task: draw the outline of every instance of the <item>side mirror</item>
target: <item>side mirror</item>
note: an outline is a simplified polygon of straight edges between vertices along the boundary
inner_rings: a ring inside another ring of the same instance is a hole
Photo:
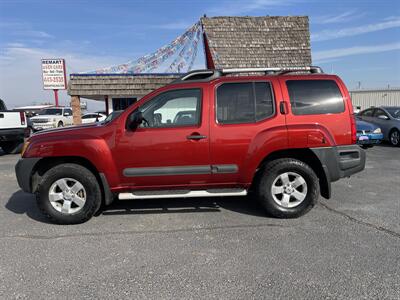
[[[136,111],[132,113],[128,118],[126,126],[127,128],[128,129],[132,131],[142,124],[144,117],[143,119],[143,115],[141,111]]]
[[[385,115],[379,115],[378,118],[384,120],[389,120],[389,117]]]

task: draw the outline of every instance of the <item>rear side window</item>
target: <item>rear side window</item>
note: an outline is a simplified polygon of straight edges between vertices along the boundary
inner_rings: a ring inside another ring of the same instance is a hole
[[[256,122],[274,115],[274,103],[270,84],[266,82],[246,82],[244,83],[225,83],[217,88],[217,121],[221,124],[228,124],[249,123]]]
[[[332,80],[290,80],[286,82],[288,90],[293,114],[298,115],[323,114],[332,114],[344,112],[344,102],[340,91],[336,83]]]

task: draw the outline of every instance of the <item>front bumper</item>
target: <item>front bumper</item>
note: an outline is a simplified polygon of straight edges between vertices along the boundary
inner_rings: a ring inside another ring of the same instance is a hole
[[[16,176],[17,178],[18,184],[23,191],[28,193],[32,193],[32,189],[31,180],[32,172],[36,164],[41,158],[21,158],[17,163],[15,167]]]
[[[363,134],[359,133],[361,134],[357,134],[357,144],[364,145],[373,145],[378,144],[382,141],[383,137],[383,135],[382,133],[378,134],[371,133],[367,134]]]
[[[55,128],[56,126],[52,123],[33,123],[32,126],[35,131],[39,131],[41,130]]]

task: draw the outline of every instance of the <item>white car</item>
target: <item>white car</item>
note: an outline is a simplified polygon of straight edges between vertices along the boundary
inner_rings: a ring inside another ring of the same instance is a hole
[[[42,110],[35,116],[30,119],[32,126],[35,131],[46,129],[61,127],[67,126],[69,125],[73,125],[72,109],[67,107],[54,107],[48,108]]]
[[[88,114],[84,114],[81,119],[82,119],[82,124],[86,124],[90,123],[101,122],[105,120],[107,116],[105,114],[99,113],[86,113]]]

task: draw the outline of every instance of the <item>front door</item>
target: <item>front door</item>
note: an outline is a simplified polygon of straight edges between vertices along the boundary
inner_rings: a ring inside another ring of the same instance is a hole
[[[117,153],[126,159],[118,162],[120,174],[123,184],[133,189],[150,188],[165,188],[169,186],[187,188],[196,186],[200,188],[208,184],[210,177],[208,104],[201,88],[187,88],[167,91],[159,94],[139,107],[138,109],[143,113],[144,121],[135,131],[126,130],[118,144]]]

